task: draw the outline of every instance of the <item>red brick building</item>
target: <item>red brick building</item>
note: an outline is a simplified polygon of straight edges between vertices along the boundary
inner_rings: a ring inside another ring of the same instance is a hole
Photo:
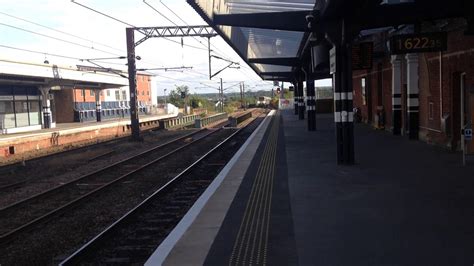
[[[354,106],[359,109],[362,121],[370,124],[378,128],[384,128],[402,136],[413,136],[427,142],[456,150],[461,149],[461,127],[467,123],[474,121],[474,36],[465,34],[467,28],[465,20],[445,20],[422,26],[419,30],[423,32],[447,32],[447,51],[400,55],[390,55],[390,51],[386,50],[389,37],[398,33],[385,31],[373,34],[365,39],[375,41],[375,57],[372,69],[353,71],[353,92]],[[471,141],[469,149],[474,152],[474,146]],[[397,120],[397,110],[400,118]]]
[[[130,97],[129,92],[129,87],[125,87],[100,90],[100,88],[77,87],[73,89],[59,91],[55,93],[56,101],[56,109],[57,113],[56,118],[58,123],[64,123],[82,121],[93,121],[97,118],[95,117],[96,103],[96,95],[98,92],[104,119],[122,116],[128,113]],[[151,106],[151,75],[140,73],[137,76],[137,99],[140,111],[145,112],[147,106]],[[83,115],[78,114],[82,111]]]

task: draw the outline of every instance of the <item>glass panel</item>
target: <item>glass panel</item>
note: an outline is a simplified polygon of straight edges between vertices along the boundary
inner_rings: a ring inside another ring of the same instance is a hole
[[[11,87],[1,86],[0,87],[0,96],[11,96],[12,94],[12,89]]]
[[[41,124],[41,118],[40,105],[39,101],[29,101],[29,113],[30,125],[36,125]]]
[[[123,91],[122,92],[122,100],[126,100],[127,96],[126,97],[127,94],[125,90]]]
[[[120,99],[120,91],[116,90],[115,93],[115,98],[118,102]]]
[[[248,13],[278,12],[291,11],[297,11],[312,10],[317,0],[296,0],[292,1],[274,0],[213,0],[215,1],[207,0],[197,0],[193,2],[198,4],[202,10],[206,13],[208,17],[212,17],[213,12],[217,14]]]
[[[14,128],[15,126],[15,119],[13,106],[13,102],[11,101],[0,101],[0,128],[4,129],[5,128]]]
[[[28,126],[29,124],[28,104],[28,102],[26,101],[15,101],[15,111],[16,115],[17,127]]]
[[[232,43],[238,52],[245,58],[266,58],[289,57],[296,57],[303,37],[305,33],[299,32],[264,29],[224,26],[218,26],[225,36],[223,37]],[[194,1],[212,22],[214,14],[260,13],[265,12],[305,11],[313,10],[317,2],[322,1],[310,0],[296,0],[292,1],[274,0],[199,0],[195,0]],[[260,72],[273,72],[268,64],[257,67]]]

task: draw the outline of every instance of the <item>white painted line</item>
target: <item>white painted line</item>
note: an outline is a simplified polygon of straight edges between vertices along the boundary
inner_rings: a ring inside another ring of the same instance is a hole
[[[186,214],[150,257],[145,264],[145,266],[151,266],[162,265],[163,263],[177,243],[189,228],[211,197],[219,187],[227,175],[234,165],[239,159],[241,155],[246,149],[255,136],[266,123],[267,120],[276,113],[273,109],[264,120],[245,142],[214,180],[194,204]]]

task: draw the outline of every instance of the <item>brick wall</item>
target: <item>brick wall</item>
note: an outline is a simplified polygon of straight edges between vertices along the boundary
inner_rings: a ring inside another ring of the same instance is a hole
[[[74,122],[74,114],[73,107],[74,109],[73,103],[74,101],[73,96],[73,90],[67,89],[64,90],[56,91],[55,90],[54,94],[56,110],[56,122],[59,123],[67,123]]]
[[[461,123],[460,118],[460,74],[465,72],[465,85],[474,91],[474,36],[465,36],[462,30],[448,32],[448,50],[444,52],[428,53],[419,54],[419,78],[420,120],[420,138],[429,143],[459,149]],[[371,109],[373,118],[377,111],[377,105],[383,105],[385,112],[386,129],[390,128],[392,121],[391,103],[392,97],[392,70],[389,56],[375,62],[372,70],[353,71],[353,82],[354,106],[359,107],[361,111],[363,121],[369,121],[369,100],[365,106],[362,99],[361,82],[362,77],[367,77],[367,92],[370,96],[372,105]],[[406,119],[406,102],[407,66],[405,57],[401,56],[402,126],[402,134],[405,129]],[[443,115],[451,117],[447,121],[446,128],[441,125]],[[381,91],[379,87],[380,79],[382,84]],[[379,93],[383,94],[381,103]],[[440,72],[440,57],[442,68]]]
[[[75,102],[95,102],[95,93],[98,92],[98,91],[87,88],[75,88],[77,89],[73,89],[73,93],[74,97],[73,98]],[[104,91],[101,91],[100,101],[104,101],[105,97],[104,96]],[[91,93],[92,91],[92,95]]]
[[[151,104],[151,81],[150,77],[151,76],[138,74],[137,77],[137,100],[143,102]]]
[[[461,123],[460,118],[460,73],[466,73],[465,85],[469,88],[474,88],[474,36],[465,36],[462,30],[448,33],[448,50],[441,53],[427,53],[420,56],[420,115],[421,137],[427,142],[449,147],[459,150],[460,132]],[[441,115],[450,115],[446,128],[442,128],[441,123]],[[430,115],[430,102],[432,106],[431,118]],[[440,61],[442,70],[440,75]],[[440,97],[440,87],[442,97]]]
[[[375,123],[375,117],[378,113],[377,106],[383,106],[383,110],[385,111],[385,128],[390,127],[391,123],[391,110],[392,106],[391,101],[391,65],[388,58],[383,58],[378,60],[374,61],[373,68],[369,70],[358,70],[353,72],[353,91],[354,107],[358,107],[361,111],[362,119],[365,122]],[[364,105],[364,102],[362,88],[362,78],[366,78],[366,100]]]

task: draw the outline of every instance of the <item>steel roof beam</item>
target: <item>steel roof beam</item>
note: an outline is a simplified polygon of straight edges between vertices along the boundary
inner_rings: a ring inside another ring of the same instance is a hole
[[[300,66],[301,64],[299,58],[295,57],[282,57],[280,58],[249,58],[248,61],[249,63],[262,64],[274,65],[289,66]]]
[[[293,31],[304,32],[308,31],[307,23],[305,17],[310,14],[312,14],[312,11],[298,11],[278,12],[256,13],[234,14],[214,14],[213,19],[213,24],[220,25],[242,27],[257,28],[279,30]]]

